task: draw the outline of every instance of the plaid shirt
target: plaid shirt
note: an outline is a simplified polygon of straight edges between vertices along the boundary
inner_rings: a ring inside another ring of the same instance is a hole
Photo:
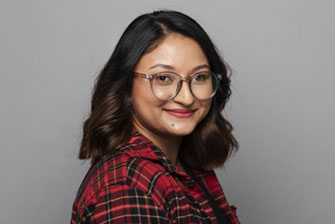
[[[116,151],[111,155],[106,156],[96,164],[91,167],[85,177],[78,191],[73,207],[71,224],[98,223],[131,223],[159,223],[163,224],[172,223],[218,223],[213,211],[200,188],[189,176],[174,165],[167,158],[162,151],[149,140],[138,132],[134,131],[131,140],[124,146]],[[231,222],[233,224],[239,224],[234,207],[228,204],[215,174],[213,170],[208,171],[200,169],[191,169],[197,179],[207,188],[209,192]]]

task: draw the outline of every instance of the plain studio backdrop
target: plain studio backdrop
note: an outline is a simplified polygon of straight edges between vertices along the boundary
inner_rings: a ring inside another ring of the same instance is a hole
[[[237,206],[241,222],[249,224],[294,224],[335,223],[335,145],[334,140],[335,118],[335,46],[335,2],[328,0],[261,0],[245,1],[237,0],[215,1],[164,1],[150,0],[136,1],[124,0],[120,1],[104,0],[95,1],[79,0],[56,1],[36,0],[25,1],[1,0],[0,5],[0,138],[1,146],[0,169],[0,223],[12,224],[17,223],[69,223],[72,204],[77,190],[89,166],[89,162],[83,163],[77,159],[81,135],[81,125],[89,112],[90,100],[94,79],[110,56],[120,36],[128,24],[140,14],[159,9],[177,9],[196,19],[210,35],[223,56],[234,70],[231,101],[224,112],[234,126],[234,132],[240,143],[240,150],[227,164],[225,168],[216,171],[229,202]]]

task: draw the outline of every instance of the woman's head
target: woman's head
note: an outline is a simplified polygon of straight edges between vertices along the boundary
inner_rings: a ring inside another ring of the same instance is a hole
[[[136,76],[133,81],[131,97],[133,108],[133,120],[135,128],[154,141],[156,136],[164,137],[164,140],[180,138],[193,132],[198,123],[206,116],[211,105],[211,99],[208,94],[207,99],[200,100],[194,96],[201,97],[200,93],[207,94],[212,87],[212,82],[209,64],[207,59],[198,43],[192,39],[175,33],[166,36],[152,51],[143,55],[140,59],[135,68]],[[144,74],[151,74],[147,76]]]
[[[129,25],[121,37],[111,57],[97,79],[92,100],[91,114],[84,124],[84,134],[79,157],[83,159],[91,159],[93,163],[117,147],[126,142],[133,127],[133,119],[136,112],[132,104],[135,99],[140,102],[134,93],[134,72],[146,73],[150,71],[137,71],[141,66],[140,60],[173,39],[179,39],[179,43],[183,41],[195,45],[201,58],[199,64],[206,64],[209,68],[201,67],[202,71],[209,71],[223,75],[216,95],[211,99],[199,102],[198,106],[202,109],[197,122],[191,133],[187,132],[183,142],[185,146],[181,148],[180,156],[191,165],[196,165],[207,152],[213,156],[207,156],[208,160],[197,166],[210,167],[222,165],[233,149],[238,144],[231,134],[232,127],[222,116],[220,112],[224,107],[230,95],[230,87],[229,70],[217,52],[209,37],[199,24],[191,18],[181,13],[173,11],[158,11],[140,16]],[[181,91],[174,99],[178,99],[179,95],[189,93],[184,81]],[[221,144],[207,143],[208,139],[216,141],[217,137],[221,139]],[[190,73],[179,64],[179,73]],[[192,150],[192,146],[199,146],[199,151]],[[205,145],[215,148],[204,150]],[[177,127],[176,123],[170,122],[171,126]],[[218,147],[222,148],[217,152]]]

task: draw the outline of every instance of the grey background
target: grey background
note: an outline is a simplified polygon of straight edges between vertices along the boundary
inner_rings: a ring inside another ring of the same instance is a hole
[[[242,223],[254,224],[263,223],[279,224],[288,223],[335,223],[334,129],[335,125],[335,76],[334,72],[335,36],[334,24],[335,18],[335,1],[318,0],[264,0],[244,1],[238,0],[216,1],[113,1],[102,0],[98,1],[76,0],[61,1],[33,0],[28,1],[0,0],[0,103],[0,140],[1,146],[0,169],[0,223],[69,223],[73,199],[80,183],[89,165],[76,159],[81,135],[81,125],[89,110],[89,101],[94,79],[110,55],[121,34],[130,21],[140,14],[157,9],[174,9],[183,11],[196,19],[208,32],[234,71],[233,82],[233,96],[225,112],[235,127],[235,134],[240,143],[240,151],[227,163],[225,170],[216,170],[228,199],[238,207],[238,214]]]

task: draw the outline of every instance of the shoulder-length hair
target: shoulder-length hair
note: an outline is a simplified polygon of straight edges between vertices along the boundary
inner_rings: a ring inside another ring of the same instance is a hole
[[[171,33],[177,33],[193,39],[200,45],[209,62],[212,72],[221,74],[223,78],[220,83],[220,87],[213,99],[210,111],[191,134],[184,137],[180,147],[179,158],[191,166],[205,168],[213,168],[222,166],[229,156],[238,148],[238,144],[232,133],[232,126],[220,113],[224,108],[231,94],[230,85],[230,69],[220,56],[211,40],[204,30],[195,20],[184,14],[174,11],[156,11],[138,17],[126,28],[115,48],[113,53],[96,80],[91,101],[91,112],[83,127],[83,136],[79,155],[79,159],[90,159],[93,165],[105,155],[110,153],[128,141],[131,136],[133,125],[133,110],[130,100],[134,69],[142,55],[158,46],[160,42]]]

